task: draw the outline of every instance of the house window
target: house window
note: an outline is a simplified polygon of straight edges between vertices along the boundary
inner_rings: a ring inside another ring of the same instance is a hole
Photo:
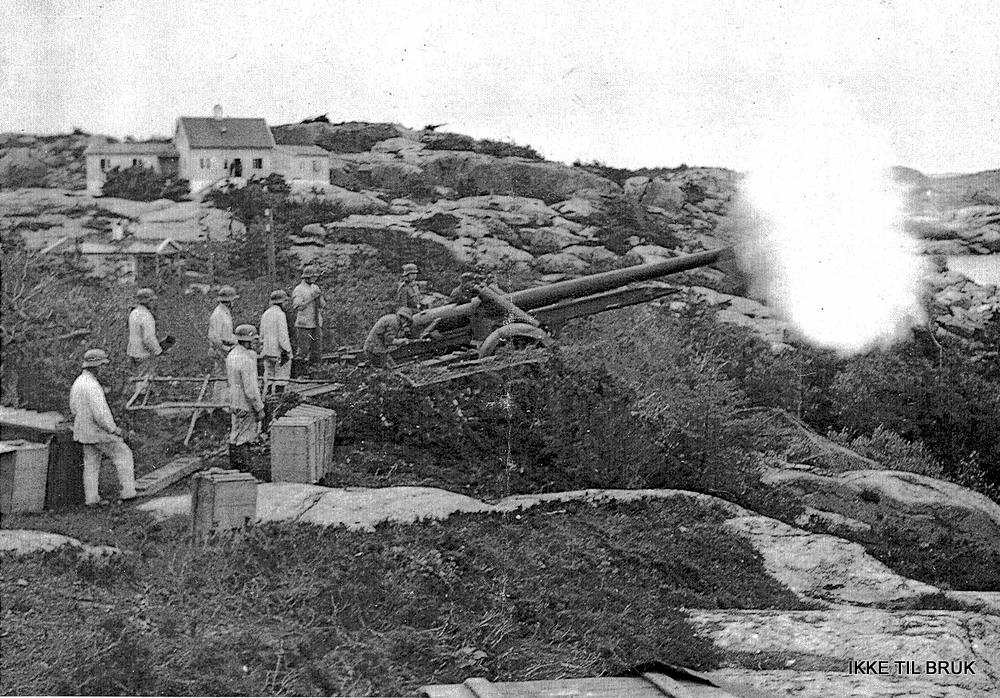
[[[314,159],[313,164],[313,172],[320,172],[320,161]]]
[[[133,158],[131,162],[133,167],[135,166],[139,166],[140,164],[140,160],[137,158]]]
[[[253,158],[252,163],[253,169],[259,170],[263,168],[263,162],[262,158]]]
[[[305,169],[305,163],[304,161],[300,161],[299,164],[299,169],[300,171],[304,171]]]
[[[109,160],[106,158],[101,158],[100,161],[100,168],[102,171],[106,171],[108,169],[109,165]]]
[[[227,172],[228,171],[230,166],[230,162],[229,159],[225,159],[224,162],[224,168]]]

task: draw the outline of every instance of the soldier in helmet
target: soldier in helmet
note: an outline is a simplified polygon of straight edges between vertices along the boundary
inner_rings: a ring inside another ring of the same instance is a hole
[[[100,499],[98,489],[101,458],[107,457],[116,467],[121,490],[120,499],[125,500],[136,497],[134,474],[134,461],[132,451],[124,441],[122,429],[118,427],[109,408],[100,378],[106,377],[106,372],[109,361],[107,353],[101,348],[91,348],[84,353],[81,373],[71,387],[69,399],[70,408],[74,418],[73,439],[82,445],[84,465],[83,470],[83,480],[86,506],[95,506],[107,503]]]
[[[410,341],[408,337],[413,325],[413,311],[405,306],[400,306],[395,313],[382,316],[374,325],[367,336],[363,347],[368,360],[372,365],[380,367],[389,367],[393,365],[390,353],[392,349]]]
[[[296,356],[298,360],[307,360],[311,364],[317,364],[321,358],[323,321],[322,310],[326,304],[322,291],[316,282],[319,276],[316,267],[308,263],[302,270],[302,282],[293,289],[291,301],[293,309],[297,311],[295,322]]]
[[[260,322],[261,350],[264,366],[265,393],[282,392],[290,376],[292,350],[284,307],[288,300],[288,294],[279,288],[270,294],[270,305],[262,315]]]
[[[167,346],[162,346],[156,334],[157,328],[153,313],[157,296],[151,288],[140,288],[136,294],[136,304],[129,314],[128,321],[129,338],[127,349],[131,370],[134,375],[145,377],[153,376],[155,369],[154,360],[165,351],[173,340],[168,336],[163,342]],[[143,381],[139,386],[140,392],[148,389],[148,381]]]
[[[209,352],[213,360],[213,372],[215,376],[225,375],[226,371],[225,366],[226,358],[230,350],[235,344],[232,303],[240,297],[235,288],[227,285],[220,288],[217,295],[218,304],[210,315],[208,333]],[[216,402],[221,402],[225,400],[226,384],[220,381],[213,383],[213,397]]]
[[[231,415],[231,428],[229,440],[230,463],[231,469],[249,470],[249,445],[260,436],[260,424],[264,417],[264,407],[258,382],[257,365],[257,355],[252,346],[258,338],[257,331],[252,325],[245,324],[237,327],[234,333],[236,344],[228,354],[226,364]]]
[[[478,285],[478,278],[476,274],[472,272],[463,272],[461,276],[460,284],[451,291],[449,298],[449,302],[455,304],[465,304],[478,297],[477,293]]]
[[[401,281],[397,284],[396,299],[396,303],[398,307],[408,307],[415,312],[419,311],[423,304],[423,296],[417,278],[419,271],[417,265],[412,263],[403,264]]]

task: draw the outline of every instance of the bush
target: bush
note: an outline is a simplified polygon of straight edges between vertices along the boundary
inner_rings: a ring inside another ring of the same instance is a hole
[[[102,196],[142,201],[150,201],[160,199],[179,201],[185,198],[190,190],[188,181],[138,165],[134,165],[124,169],[116,167],[107,173],[102,190]]]
[[[875,461],[884,469],[905,471],[938,478],[943,477],[943,467],[928,451],[923,443],[908,441],[881,426],[877,426],[871,434],[850,438],[846,430],[829,432],[828,438],[849,448],[860,455]]]

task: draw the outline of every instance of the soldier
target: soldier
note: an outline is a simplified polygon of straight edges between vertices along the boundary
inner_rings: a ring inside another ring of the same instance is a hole
[[[213,360],[213,376],[226,376],[226,358],[229,352],[236,342],[233,331],[232,303],[240,297],[233,286],[222,286],[219,290],[217,296],[218,303],[209,318],[208,339],[210,356]],[[213,385],[213,401],[218,402],[224,402],[226,398],[226,385],[221,381],[215,381]]]
[[[410,341],[407,336],[413,327],[413,311],[409,308],[403,305],[393,314],[387,314],[378,319],[368,334],[363,347],[369,361],[372,365],[385,368],[394,365],[389,352],[396,346],[404,345]]]
[[[412,263],[403,264],[402,271],[402,277],[397,285],[396,298],[396,303],[398,307],[409,307],[415,312],[420,310],[423,303],[422,299],[423,297],[420,287],[417,281],[418,267]]]
[[[140,288],[136,294],[136,304],[130,313],[128,318],[129,338],[127,349],[131,370],[134,375],[148,377],[153,376],[155,358],[163,353],[173,342],[172,337],[165,338],[164,347],[156,335],[156,323],[152,312],[157,297],[151,288]],[[140,393],[148,388],[148,381],[142,381],[139,387]]]
[[[229,440],[230,468],[247,471],[249,467],[249,445],[257,439],[260,433],[260,423],[264,417],[264,407],[258,383],[257,364],[257,355],[251,347],[257,338],[257,330],[251,325],[246,324],[238,326],[234,333],[236,344],[228,354],[226,364],[231,415],[231,428]]]
[[[264,377],[265,395],[274,392],[283,392],[290,375],[292,347],[290,342],[284,306],[288,299],[288,294],[283,290],[274,290],[270,295],[271,304],[262,315],[260,322],[260,332],[264,365]]]
[[[82,445],[84,465],[83,470],[83,480],[86,506],[96,506],[106,504],[99,496],[99,475],[102,456],[111,460],[116,467],[121,488],[120,498],[124,501],[136,497],[134,474],[134,460],[132,451],[122,438],[123,432],[116,424],[108,406],[104,390],[98,378],[104,377],[109,360],[105,351],[94,347],[84,353],[81,373],[71,387],[69,398],[70,410],[74,417],[73,439]]]
[[[313,265],[305,265],[302,274],[302,282],[294,288],[292,295],[292,305],[297,314],[295,321],[296,357],[301,360],[307,360],[311,364],[317,364],[321,357],[323,316],[321,310],[327,305],[320,288],[316,283],[318,273]]]
[[[464,272],[461,276],[460,284],[451,291],[449,298],[450,303],[457,304],[465,304],[478,297],[477,288],[477,282],[478,278],[476,274],[472,272]]]

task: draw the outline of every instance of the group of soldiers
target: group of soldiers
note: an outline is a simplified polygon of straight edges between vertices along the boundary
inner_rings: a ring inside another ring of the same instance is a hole
[[[244,470],[248,467],[250,445],[259,438],[265,417],[264,397],[282,392],[291,378],[293,358],[303,365],[317,364],[322,352],[323,311],[327,302],[317,282],[319,273],[314,265],[305,265],[301,281],[289,295],[284,289],[273,290],[257,327],[249,323],[234,326],[233,305],[240,297],[234,286],[223,286],[217,292],[217,304],[209,317],[207,340],[215,376],[225,375],[226,381],[215,380],[212,396],[214,404],[227,404],[230,412],[229,456],[231,467]],[[74,439],[83,445],[85,502],[89,507],[106,503],[98,496],[98,479],[101,457],[108,458],[117,469],[123,501],[135,496],[134,457],[112,415],[102,386],[110,361],[105,350],[93,347],[84,353],[81,373],[70,390],[70,406],[74,419]],[[420,269],[413,263],[404,264],[396,292],[397,311],[378,318],[362,345],[369,364],[379,367],[391,367],[390,352],[410,340],[415,313],[425,308],[424,294],[417,279]],[[148,379],[154,375],[157,358],[174,344],[173,336],[158,337],[155,315],[157,297],[153,289],[143,288],[136,293],[136,304],[129,314],[127,355],[131,373],[139,378],[138,392],[148,389]],[[470,302],[480,281],[476,275],[466,272],[448,300],[454,303]],[[289,302],[295,315],[292,334],[289,330],[287,314]],[[258,358],[263,367],[263,390],[259,383]]]

